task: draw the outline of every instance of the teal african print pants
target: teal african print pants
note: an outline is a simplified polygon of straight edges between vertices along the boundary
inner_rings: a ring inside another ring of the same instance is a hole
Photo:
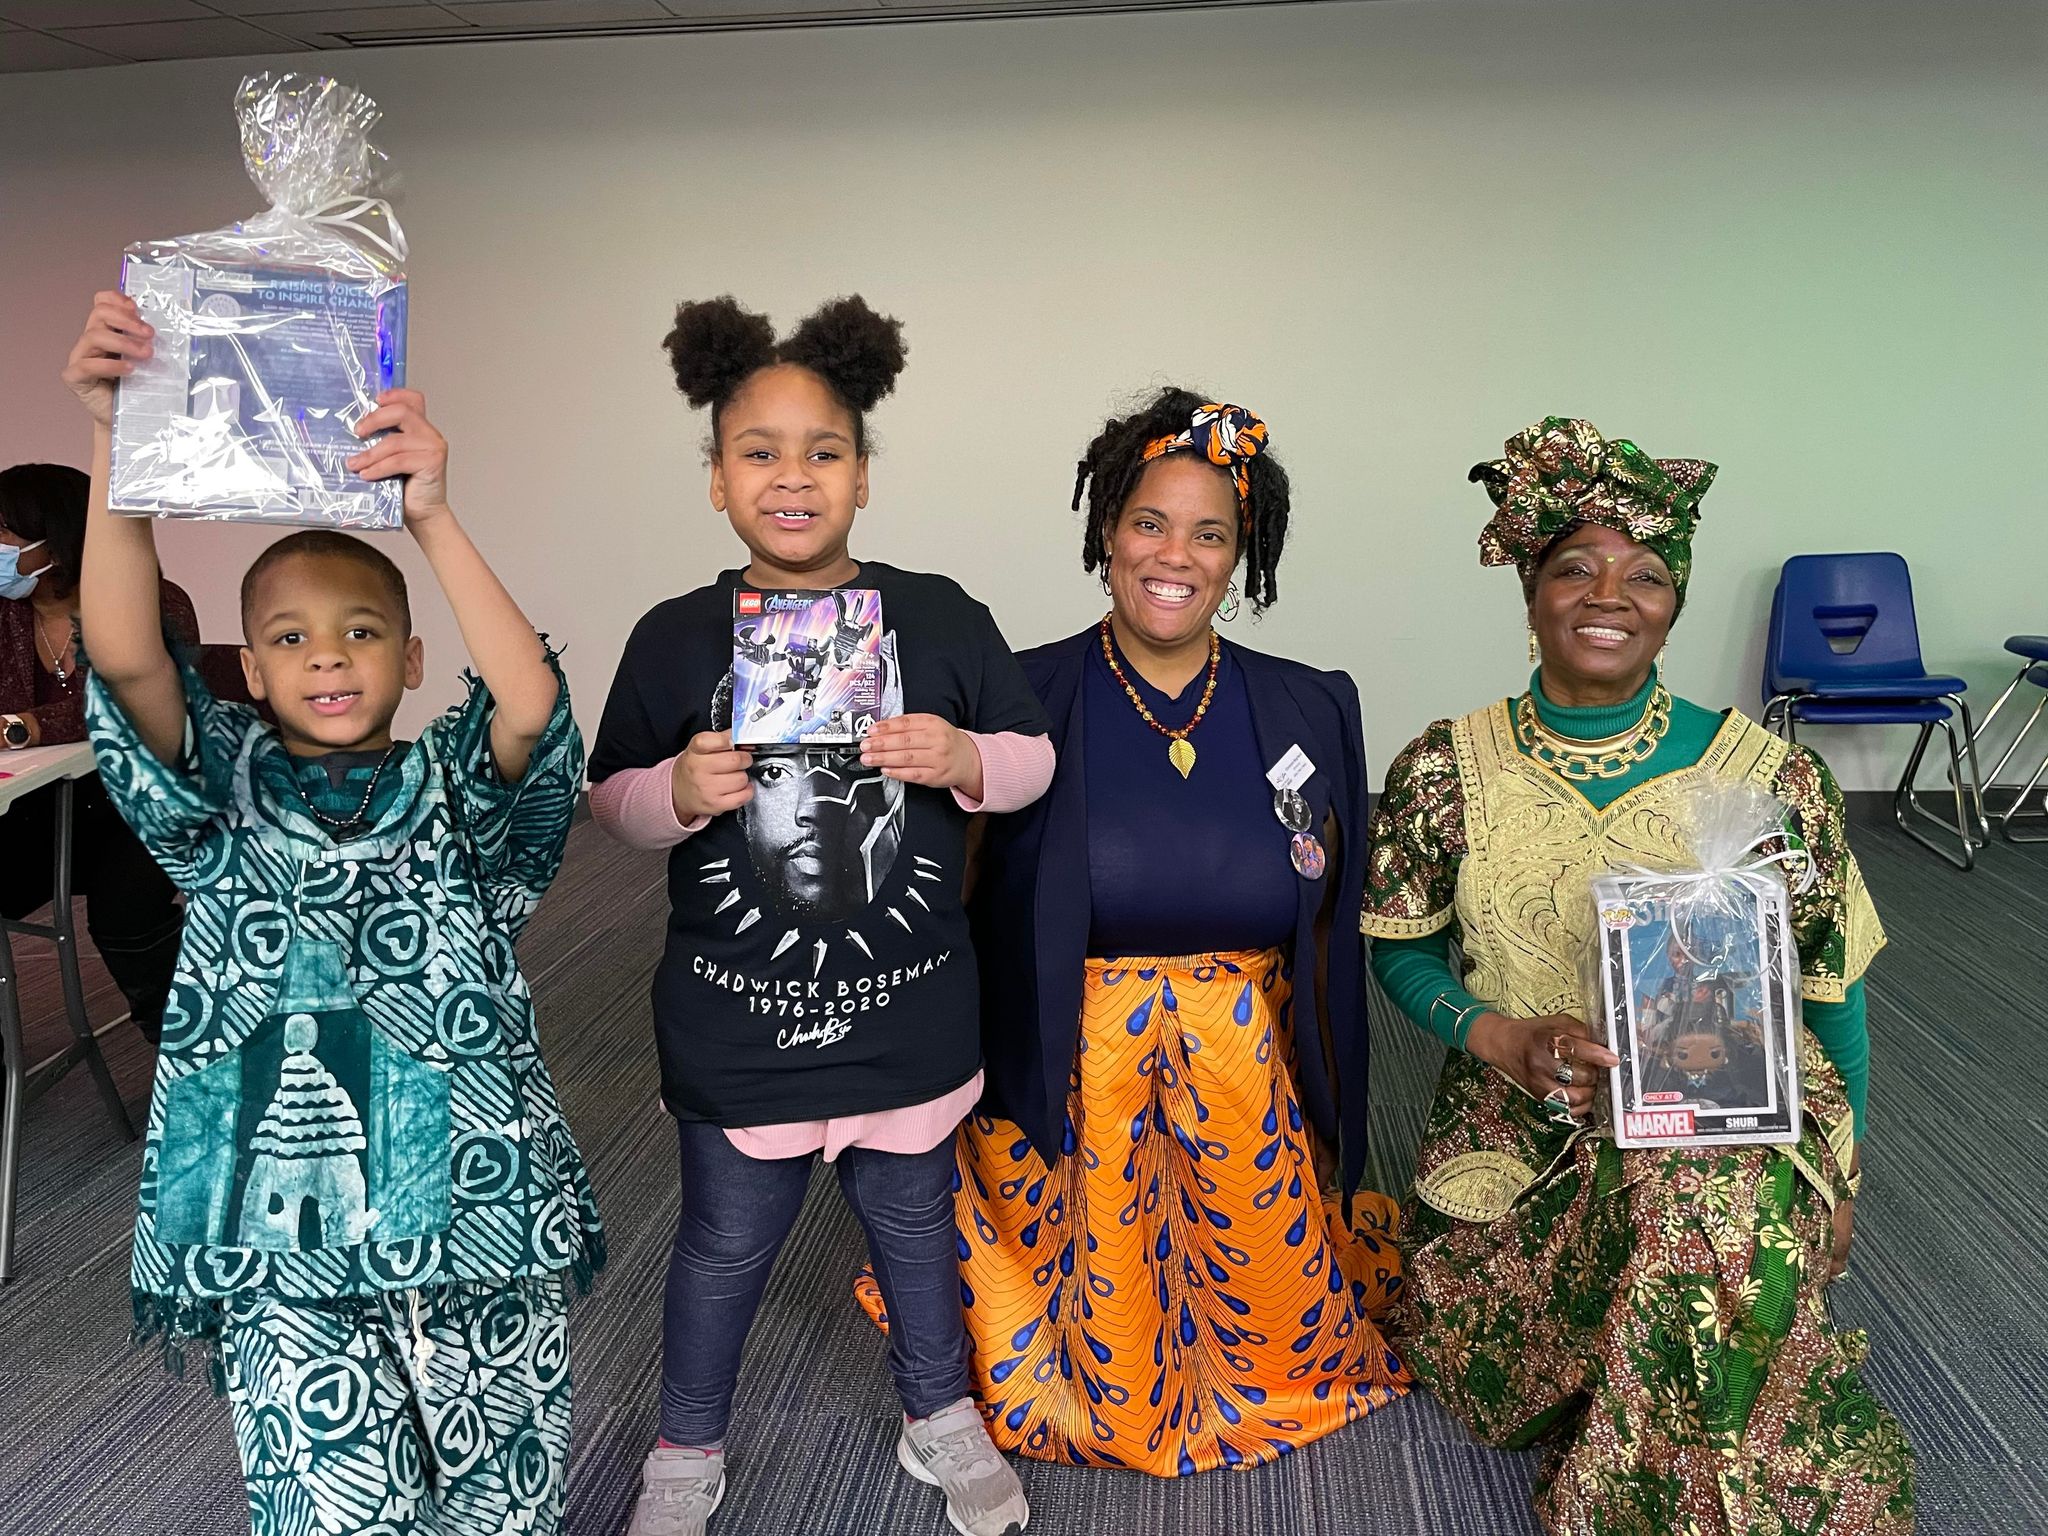
[[[559,1276],[494,1287],[454,1287],[310,1304],[257,1294],[230,1298],[221,1346],[230,1406],[247,1488],[253,1536],[553,1536],[561,1526],[572,1409],[565,1298]]]

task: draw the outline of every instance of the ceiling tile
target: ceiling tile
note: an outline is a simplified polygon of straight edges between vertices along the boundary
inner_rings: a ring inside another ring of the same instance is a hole
[[[83,68],[123,63],[124,59],[39,33],[12,30],[0,34],[0,72],[25,72]]]
[[[409,32],[460,33],[467,30],[467,23],[441,6],[399,6],[385,5],[336,9],[331,3],[321,9],[251,17],[254,24],[304,40],[332,43],[339,35],[398,34]]]
[[[689,20],[762,18],[814,13],[866,13],[876,10],[875,0],[664,0],[664,4],[676,17]]]
[[[262,19],[274,15],[298,12],[326,12],[353,9],[434,9],[434,0],[205,0],[214,10],[233,15]]]
[[[209,20],[214,13],[196,0],[0,0],[0,15],[28,27],[111,27],[134,20]]]
[[[588,26],[672,19],[659,0],[483,0],[483,4],[467,0],[448,0],[449,8],[476,26],[492,28],[540,28]]]
[[[211,18],[215,13],[195,0],[0,0],[0,16],[28,27],[57,29],[124,23],[136,23]]]
[[[60,29],[55,36],[137,60],[238,56],[293,51],[291,41],[241,21],[225,18],[206,20]]]

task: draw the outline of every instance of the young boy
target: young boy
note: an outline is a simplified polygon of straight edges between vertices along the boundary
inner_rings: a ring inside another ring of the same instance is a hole
[[[91,668],[87,715],[106,793],[188,898],[185,934],[164,1026],[146,1145],[131,1281],[139,1335],[217,1348],[256,1532],[548,1534],[559,1530],[571,1423],[564,1278],[587,1284],[604,1246],[587,1178],[539,1054],[532,1004],[512,947],[559,866],[582,773],[582,746],[554,659],[458,524],[446,500],[446,448],[415,391],[390,391],[356,430],[389,434],[350,463],[365,478],[405,477],[404,521],[440,580],[480,677],[467,699],[410,743],[392,740],[394,712],[424,673],[400,571],[368,543],[324,530],[290,534],[260,555],[241,585],[245,677],[277,722],[215,698],[162,640],[152,523],[107,512],[113,385],[150,354],[152,330],[126,296],[102,292],[64,373],[96,424],[80,619]]]

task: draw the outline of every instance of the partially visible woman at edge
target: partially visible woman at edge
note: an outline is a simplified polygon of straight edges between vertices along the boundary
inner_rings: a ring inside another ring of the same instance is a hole
[[[1318,1144],[1336,1151],[1346,1192],[1363,1174],[1366,1070],[1365,959],[1354,929],[1365,875],[1364,759],[1358,695],[1351,679],[1219,639],[1211,620],[1237,607],[1236,571],[1255,610],[1271,605],[1290,515],[1289,483],[1253,413],[1172,388],[1102,429],[1080,462],[1074,506],[1087,502],[1082,566],[1100,574],[1112,608],[1099,624],[1019,658],[1051,722],[1058,761],[1050,791],[1032,806],[988,819],[972,919],[981,969],[988,1098],[960,1132],[962,1274],[975,1385],[996,1444],[1036,1458],[1173,1475],[1266,1463],[1395,1400],[1408,1382],[1375,1323],[1400,1284],[1391,1199],[1358,1193],[1351,1227],[1317,1167]]]
[[[1428,728],[1394,763],[1375,816],[1364,919],[1376,974],[1407,1016],[1452,1047],[1429,1116],[1403,1232],[1409,1287],[1396,1338],[1417,1374],[1481,1441],[1507,1447],[1546,1446],[1534,1504],[1548,1531],[1602,1536],[1896,1536],[1913,1528],[1913,1457],[1899,1423],[1872,1398],[1860,1375],[1866,1339],[1832,1327],[1825,1288],[1847,1262],[1869,1060],[1862,975],[1885,938],[1847,840],[1842,796],[1822,761],[1733,712],[1714,713],[1669,694],[1655,664],[1685,597],[1699,504],[1716,467],[1696,460],[1656,460],[1578,420],[1551,417],[1508,440],[1504,457],[1472,469],[1497,509],[1480,537],[1483,564],[1518,568],[1539,666],[1525,694]],[[1780,798],[1817,876],[1792,902],[1803,998],[1804,1139],[1798,1145],[1620,1150],[1593,1114],[1596,1087],[1616,1060],[1584,1022],[1576,966],[1591,920],[1571,894],[1606,865],[1682,865],[1678,808],[1691,787],[1711,780],[1761,786]]]
[[[8,750],[83,742],[86,662],[77,634],[79,576],[85,540],[89,476],[70,466],[28,462],[0,471],[0,772]],[[179,951],[182,917],[175,887],[111,806],[95,774],[74,786],[72,819],[74,888],[87,899],[87,929],[139,1032],[156,1042]],[[56,788],[52,785],[22,798],[0,820],[0,916],[18,920],[50,900]],[[182,590],[165,579],[159,587],[166,631],[173,644],[196,649],[199,642],[194,606]]]

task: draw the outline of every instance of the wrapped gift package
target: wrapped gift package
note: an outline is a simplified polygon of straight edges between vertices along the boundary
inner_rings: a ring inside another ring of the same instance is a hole
[[[230,228],[131,245],[124,255],[121,284],[156,330],[155,355],[122,382],[116,398],[110,503],[115,512],[376,530],[402,526],[402,484],[364,481],[344,465],[367,445],[353,430],[384,391],[404,383],[407,304],[404,237],[387,203],[370,194],[382,157],[368,138],[380,112],[369,98],[328,78],[264,74],[243,81],[235,102],[247,170],[271,207]]]
[[[1800,989],[1785,864],[1788,850],[1782,803],[1750,786],[1706,786],[1697,791],[1690,816],[1697,868],[1612,871],[1592,881],[1594,953],[1588,957],[1587,998],[1619,1062],[1609,1080],[1614,1140],[1622,1147],[1790,1143],[1800,1139]],[[1791,848],[1791,862],[1803,870],[1803,850]]]

